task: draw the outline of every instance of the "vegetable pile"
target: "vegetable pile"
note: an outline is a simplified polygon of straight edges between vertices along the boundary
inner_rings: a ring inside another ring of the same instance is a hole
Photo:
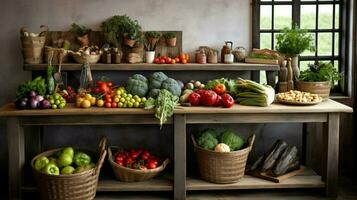
[[[213,150],[217,152],[227,152],[234,151],[238,150],[242,148],[244,144],[244,140],[241,137],[234,133],[230,131],[224,131],[219,134],[213,129],[209,128],[198,133],[196,137],[197,144],[201,147],[208,150]]]
[[[67,147],[55,153],[49,157],[42,156],[36,159],[34,164],[34,168],[39,171],[46,174],[51,175],[67,175],[79,173],[89,170],[95,167],[95,165],[92,161],[91,157],[87,154],[83,152],[78,151],[74,151],[73,147]]]
[[[260,84],[250,80],[238,79],[237,82],[237,102],[242,105],[253,106],[269,106],[274,100],[275,96],[275,92],[273,88],[271,86],[267,85]]]
[[[141,148],[135,149],[132,148],[128,151],[122,151],[115,154],[115,161],[118,165],[126,167],[133,169],[143,170],[154,169],[160,166],[162,162],[162,160],[158,157],[154,155],[147,150],[142,150]]]

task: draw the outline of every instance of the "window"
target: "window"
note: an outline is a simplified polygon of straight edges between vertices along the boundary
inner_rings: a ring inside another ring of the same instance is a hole
[[[296,24],[301,28],[306,29],[313,36],[316,49],[316,52],[303,52],[299,58],[299,66],[301,70],[305,70],[308,64],[317,60],[331,62],[337,70],[345,75],[345,66],[343,61],[345,58],[343,54],[345,46],[345,40],[346,36],[344,34],[348,31],[344,31],[347,23],[344,17],[346,2],[341,0],[254,0],[253,13],[253,47],[258,48],[263,48],[274,49],[276,44],[276,35],[285,27],[291,28],[292,24]],[[346,90],[345,81],[341,81],[333,92],[342,93]]]

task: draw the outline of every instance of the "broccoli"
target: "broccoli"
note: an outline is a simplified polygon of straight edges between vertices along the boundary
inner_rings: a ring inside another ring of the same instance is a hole
[[[130,93],[134,95],[137,95],[141,97],[147,96],[146,95],[148,91],[148,82],[147,78],[142,75],[138,74],[136,74],[134,75],[128,79],[126,87],[126,90]]]
[[[149,88],[152,89],[160,89],[163,81],[164,81],[169,78],[162,72],[154,72],[154,73],[150,75],[149,80]]]
[[[181,89],[179,85],[175,79],[170,78],[166,79],[166,80],[162,82],[161,89],[165,89],[172,93],[172,95],[179,97],[181,94]]]
[[[155,99],[157,98],[160,92],[160,89],[151,89],[149,92],[148,97],[151,97]]]
[[[216,137],[216,133],[215,130],[211,129],[205,129],[205,130],[201,132],[199,138],[198,136],[197,142],[199,146],[205,149],[213,150],[218,143],[218,141]]]
[[[219,138],[219,140],[220,142],[225,144],[229,146],[231,151],[239,150],[243,146],[244,142],[242,138],[238,136],[234,133],[230,131],[225,131],[223,132],[222,132]]]

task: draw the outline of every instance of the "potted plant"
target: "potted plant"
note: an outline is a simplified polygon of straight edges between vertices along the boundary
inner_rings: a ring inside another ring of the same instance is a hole
[[[297,89],[301,91],[317,94],[324,99],[326,99],[329,97],[330,89],[333,88],[336,82],[341,79],[341,75],[338,72],[333,66],[332,63],[322,62],[318,62],[314,64],[309,64],[307,69],[304,71],[302,71],[299,77],[299,81],[295,82],[297,83]]]
[[[176,46],[176,37],[175,33],[169,32],[168,32],[164,34],[164,37],[166,41],[167,46],[172,47]]]
[[[154,45],[157,43],[161,35],[160,32],[156,31],[149,31],[145,33],[147,40],[149,44]]]
[[[277,42],[276,49],[279,52],[285,55],[285,57],[291,57],[292,59],[292,63],[291,63],[294,75],[294,80],[295,80],[299,77],[298,58],[299,54],[307,50],[310,51],[315,51],[315,47],[313,43],[313,38],[306,30],[300,29],[299,28],[299,27],[295,25],[292,29],[284,28],[282,34],[278,34],[276,37]]]
[[[129,20],[125,27],[124,38],[124,43],[130,47],[133,47],[135,44],[136,40],[140,38],[141,34],[141,27],[136,20]]]
[[[149,64],[153,63],[153,62],[155,58],[155,51],[157,43],[152,43],[149,41],[148,40],[146,44],[145,42],[145,48],[146,52],[145,53],[145,57],[146,63],[150,63]]]
[[[127,42],[131,40],[135,40],[140,36],[141,26],[139,25],[137,20],[132,20],[129,16],[125,15],[116,15],[107,20],[102,23],[101,27],[103,31],[104,37],[107,43],[112,44],[112,45],[119,48],[124,42],[125,38],[127,38]],[[131,46],[130,42],[129,43]]]
[[[70,30],[70,32],[75,33],[77,35],[77,39],[80,43],[81,47],[89,46],[89,37],[88,35],[91,30],[84,26],[81,26],[75,23],[72,23]]]

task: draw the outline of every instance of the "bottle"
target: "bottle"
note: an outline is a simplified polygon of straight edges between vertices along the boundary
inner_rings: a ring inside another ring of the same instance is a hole
[[[225,63],[225,54],[229,53],[232,49],[233,44],[234,43],[230,41],[226,41],[225,44],[226,45],[223,45],[221,52],[221,62],[224,63]],[[230,46],[228,45],[229,43],[230,45]]]
[[[287,65],[287,90],[289,91],[294,89],[293,73],[292,67],[291,64],[291,58],[286,59],[288,60]]]
[[[232,64],[234,61],[234,56],[232,52],[232,50],[231,50],[227,51],[227,52],[224,56],[224,63],[228,64]]]

